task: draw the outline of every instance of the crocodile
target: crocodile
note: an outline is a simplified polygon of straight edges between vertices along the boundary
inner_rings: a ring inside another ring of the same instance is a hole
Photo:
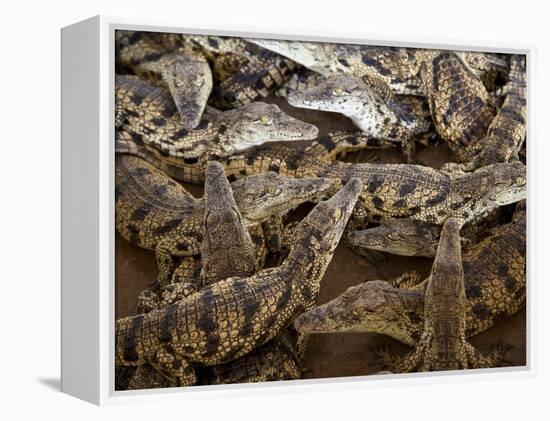
[[[229,57],[237,56],[236,65],[227,77],[219,78],[214,87],[210,101],[216,108],[227,109],[236,108],[267,96],[290,79],[298,67],[297,63],[283,56],[249,42],[243,38],[235,37],[188,35],[182,35],[183,42],[195,46],[210,55],[215,54],[209,60],[214,68],[219,65],[220,56],[222,64]]]
[[[496,113],[496,105],[481,81],[459,54],[449,51],[423,50],[416,53],[419,60],[422,78],[426,91],[434,124],[439,135],[460,158],[465,151],[484,137],[491,122]]]
[[[162,302],[154,291],[146,290],[138,297],[139,307],[147,313],[155,309],[166,307],[200,290],[200,286],[209,285],[230,277],[241,277],[250,276],[258,270],[255,246],[248,232],[234,198],[231,187],[223,171],[223,167],[217,161],[212,161],[207,164],[204,200],[205,204],[204,231],[201,252],[201,283],[195,282],[192,264],[190,276],[186,278],[189,282],[174,283],[160,290]],[[228,363],[211,367],[210,384],[279,380],[299,378],[300,372],[296,359],[293,353],[292,341],[288,333],[282,334],[248,354]],[[131,389],[144,389],[173,386],[174,380],[162,375],[151,365],[137,367],[126,388]]]
[[[255,246],[244,224],[222,165],[215,161],[208,163],[206,170],[205,195],[205,213],[203,241],[201,249],[202,285],[209,285],[229,277],[250,276],[258,270],[259,262],[256,256]],[[216,365],[211,368],[210,384],[239,383],[297,379],[300,374],[293,344],[289,332],[283,331],[277,337],[249,353],[228,363]]]
[[[474,68],[493,67],[494,60],[490,60],[482,53],[413,49],[393,56],[402,58],[396,62],[391,60],[389,65],[384,65],[384,61],[373,58],[368,54],[373,48],[344,45],[265,40],[255,40],[257,44],[286,55],[327,77],[342,74],[361,80],[384,101],[391,102],[391,82],[402,78],[393,78],[388,68],[401,68],[408,69],[399,73],[418,79],[415,84],[424,88],[414,93],[427,95],[436,130],[443,140],[456,152],[461,160],[466,149],[484,137],[496,111],[496,105]],[[296,99],[295,103],[309,107],[307,99]],[[301,98],[300,90],[289,96],[289,101],[294,96]],[[357,120],[357,112],[352,111],[353,117]],[[315,87],[307,91],[318,93]],[[331,109],[339,105],[325,105]],[[388,55],[381,54],[386,60]],[[385,78],[384,73],[390,76]]]
[[[385,218],[405,218],[440,225],[450,216],[458,216],[468,222],[498,207],[519,201],[526,197],[526,166],[519,162],[493,164],[468,173],[458,171],[448,172],[420,165],[402,164],[351,163],[335,160],[339,153],[361,149],[373,144],[371,138],[353,133],[340,133],[325,136],[303,149],[293,149],[285,147],[273,148],[261,147],[221,160],[228,178],[241,178],[247,175],[273,171],[287,177],[323,177],[338,181],[345,182],[353,177],[361,178],[363,185],[360,202],[369,215]],[[189,168],[176,159],[166,159],[148,152],[139,146],[139,139],[133,142],[127,138],[118,150],[138,154],[176,179],[196,182],[201,179],[201,168],[196,166]]]
[[[166,60],[165,56],[193,57],[210,65],[214,87],[209,100],[210,104],[223,109],[236,108],[266,96],[288,80],[297,68],[297,64],[291,60],[250,43],[241,38],[185,34],[117,31],[117,57],[122,67],[128,67],[138,74],[145,74],[149,79],[156,80],[164,68],[155,64],[159,60]]]
[[[173,257],[199,255],[202,241],[205,212],[204,200],[195,199],[179,184],[147,162],[133,155],[117,154],[115,168],[116,172],[115,193],[117,231],[127,240],[144,248],[154,250],[159,268],[158,282],[161,286],[167,284],[174,269]],[[246,225],[252,227],[260,224],[271,216],[284,214],[301,203],[324,196],[334,183],[327,178],[301,179],[287,178],[270,173],[266,175],[261,174],[242,179],[233,184],[234,197]]]
[[[149,162],[173,178],[183,182],[198,184],[204,183],[204,170],[208,160],[216,160],[221,162],[229,179],[234,180],[251,175],[270,172],[271,171],[295,178],[310,177],[315,173],[324,169],[339,155],[364,149],[379,149],[391,147],[390,143],[376,139],[359,132],[350,132],[342,131],[332,132],[322,136],[307,147],[289,148],[279,145],[271,147],[263,145],[223,158],[219,156],[204,156],[200,158],[186,159],[170,156],[166,153],[148,145],[143,136],[128,129],[117,130],[116,137],[116,152],[136,155]]]
[[[405,49],[401,48],[307,42],[259,39],[247,39],[251,42],[290,58],[304,66],[326,77],[338,73],[350,74],[359,77],[386,92],[390,89],[399,94],[422,94],[423,86],[417,74],[413,73],[417,70],[411,61],[415,58]]]
[[[361,190],[361,182],[353,178],[338,192],[329,199],[320,203],[302,220],[297,229],[300,233],[288,257],[280,267],[265,269],[247,278],[239,277],[229,278],[210,285],[170,306],[144,314],[118,319],[115,328],[115,366],[138,366],[149,363],[161,372],[174,378],[180,386],[193,385],[196,381],[193,364],[210,366],[235,360],[269,341],[291,324],[297,314],[314,307],[321,280],[330,261]]]
[[[470,153],[472,157],[468,158],[465,168],[472,169],[499,162],[506,162],[519,159],[519,153],[526,137],[526,123],[527,117],[526,102],[526,57],[522,55],[512,55],[511,60],[507,94],[504,102],[488,128],[487,135],[475,145],[475,147]]]
[[[213,86],[212,72],[205,57],[190,50],[182,51],[172,34],[160,34],[125,31],[116,31],[117,55],[118,62],[124,66],[130,67],[134,73],[168,89],[178,111],[182,127],[189,130],[198,127]]]
[[[340,113],[350,118],[358,128],[367,134],[374,137],[401,143],[410,150],[411,146],[405,143],[412,142],[415,135],[427,132],[430,127],[430,121],[423,121],[408,110],[406,105],[401,103],[392,95],[382,98],[359,78],[348,74],[329,76],[312,88],[294,91],[289,94],[287,100],[293,106],[303,108]]]
[[[222,364],[211,367],[211,372],[208,384],[239,384],[244,383],[289,380],[299,379],[301,376],[301,371],[299,361],[297,361],[295,343],[291,337],[290,332],[286,329],[270,341],[251,352],[235,360]]]
[[[375,250],[405,256],[435,257],[439,240],[441,228],[438,226],[408,219],[388,219],[381,221],[379,226],[349,232],[347,238],[354,251],[361,255],[368,255],[368,250]],[[463,247],[469,247],[477,243],[495,227],[509,221],[509,211],[504,207],[494,209],[483,217],[475,219],[464,226],[461,231],[461,240]]]
[[[295,119],[282,112],[277,105],[260,102],[254,102],[237,109],[211,115],[211,120],[203,119],[195,129],[189,131],[183,127],[171,96],[166,90],[142,80],[135,76],[124,76],[116,75],[116,126],[141,135],[144,141],[149,147],[158,149],[161,154],[181,158],[191,163],[214,156],[221,159],[265,142],[311,140],[317,138],[318,130],[316,126]]]
[[[432,50],[378,46],[354,45],[260,39],[247,39],[251,42],[290,58],[311,70],[325,76],[329,76],[338,73],[350,74],[360,78],[383,91],[388,88],[396,94],[409,95],[427,95],[426,88],[420,69],[424,53],[438,52]],[[464,52],[456,52],[468,66],[474,74],[491,88],[495,86],[495,79],[507,71],[507,64],[504,59],[494,54],[479,52]]]
[[[286,98],[293,92],[313,88],[324,80],[324,77],[320,74],[310,70],[304,67],[300,67],[294,75],[283,85],[275,91],[275,95],[282,98]]]
[[[461,220],[454,218],[449,218],[443,225],[436,255],[431,272],[426,284],[424,303],[424,320],[422,334],[414,349],[402,358],[396,357],[386,352],[382,354],[383,363],[393,372],[430,371],[442,371],[475,368],[487,368],[497,366],[499,362],[497,356],[483,357],[466,339],[466,295],[465,291],[460,238]]]
[[[512,315],[525,305],[526,293],[526,205],[524,200],[518,204],[512,222],[495,228],[491,235],[463,253],[462,261],[466,299],[466,337],[470,337],[482,332]],[[395,286],[406,283],[408,277],[400,277],[390,283],[381,280],[365,282],[350,288],[341,295],[333,300],[299,316],[293,325],[301,333],[360,332],[370,332],[388,335],[412,347],[421,339],[423,329],[425,296],[422,287],[426,284],[423,280],[417,287],[409,289]]]
[[[205,204],[203,238],[201,249],[201,285],[209,285],[220,280],[233,276],[249,276],[258,270],[255,246],[246,227],[245,221],[237,205],[231,186],[224,173],[223,166],[214,160],[207,164],[204,197]]]

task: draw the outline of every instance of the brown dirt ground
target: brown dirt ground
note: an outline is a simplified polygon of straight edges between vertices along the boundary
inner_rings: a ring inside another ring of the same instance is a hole
[[[391,352],[405,354],[410,348],[384,335],[348,333],[344,334],[324,334],[312,335],[305,356],[306,378],[318,378],[352,376],[372,374],[380,370],[373,350],[380,345],[388,346]],[[368,280],[391,278],[413,269],[428,274],[433,260],[425,258],[400,257],[374,251],[368,259],[354,253],[343,239],[337,248],[322,282],[318,302],[322,304],[338,296],[349,287]],[[153,253],[130,244],[117,234],[116,239],[116,318],[137,314],[136,301],[138,293],[149,286],[155,278],[157,270]],[[510,365],[521,366],[526,364],[526,313],[524,309],[512,317],[471,339],[472,344],[486,355],[496,343],[511,345],[513,349],[506,355]],[[318,126],[321,134],[336,130],[355,130],[351,121],[338,114],[297,109],[290,106],[283,99],[270,98],[265,102],[274,102],[289,114]],[[418,147],[415,157],[417,163],[438,168],[452,156],[445,144]],[[373,161],[387,163],[397,163],[404,162],[398,147],[388,150],[366,151],[344,157],[345,161],[362,162]],[[202,186],[183,184],[189,191],[198,197],[202,196]],[[307,206],[298,210],[298,215],[307,210]]]

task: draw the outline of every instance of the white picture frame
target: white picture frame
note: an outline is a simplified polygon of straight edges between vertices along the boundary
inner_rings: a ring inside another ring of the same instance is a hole
[[[528,117],[532,102],[534,61],[536,54],[534,45],[516,45],[479,42],[462,43],[455,40],[436,40],[420,38],[387,38],[369,34],[321,32],[223,25],[196,26],[191,23],[99,16],[62,28],[62,321],[62,364],[61,391],[99,405],[142,401],[159,401],[210,398],[214,396],[237,396],[270,393],[294,393],[298,391],[329,390],[333,388],[366,388],[400,384],[414,385],[428,382],[475,381],[481,378],[513,378],[531,376],[536,372],[531,324],[534,300],[527,300],[527,366],[466,372],[415,374],[385,376],[381,375],[277,382],[262,384],[243,384],[134,391],[114,391],[114,378],[114,181],[114,33],[117,29],[239,36],[296,40],[482,51],[527,54]],[[534,293],[529,270],[530,262],[528,247],[527,262],[528,298]],[[535,153],[536,145],[531,136],[532,128],[528,121],[529,154]]]

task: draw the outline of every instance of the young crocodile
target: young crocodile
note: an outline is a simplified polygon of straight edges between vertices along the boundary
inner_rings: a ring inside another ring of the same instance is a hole
[[[425,86],[434,124],[439,135],[460,158],[466,153],[467,149],[471,147],[484,137],[491,122],[496,112],[494,101],[481,81],[473,71],[459,55],[451,51],[423,50],[416,53],[420,64],[422,79]]]
[[[203,231],[201,251],[201,283],[206,286],[223,279],[234,276],[250,276],[258,270],[255,247],[246,226],[245,221],[236,203],[231,186],[224,173],[223,166],[214,160],[207,164],[204,196],[205,206]]]
[[[272,171],[294,178],[308,177],[315,173],[324,169],[340,154],[365,149],[389,148],[391,144],[370,137],[360,132],[350,132],[340,131],[327,134],[323,136],[306,148],[301,147],[296,149],[277,146],[270,147],[263,145],[223,158],[216,156],[204,156],[199,159],[186,159],[170,156],[154,147],[150,147],[141,135],[127,129],[117,131],[116,146],[116,152],[136,155],[149,162],[173,178],[185,182],[200,184],[204,182],[204,170],[208,161],[214,159],[221,162],[224,166],[227,177],[232,180],[255,174],[266,173]]]
[[[388,98],[382,98],[359,78],[351,75],[334,75],[326,78],[313,88],[291,92],[288,97],[288,102],[296,107],[340,113],[348,117],[365,133],[374,137],[399,142],[404,142],[411,139],[413,135],[427,131],[429,127],[429,122],[421,122],[392,96]]]
[[[465,161],[468,169],[476,168],[498,162],[506,162],[519,159],[519,154],[526,136],[526,122],[527,118],[526,101],[526,57],[519,55],[512,55],[508,85],[508,93],[502,106],[490,125],[486,136],[475,145],[472,152],[474,156]]]
[[[378,226],[349,232],[347,236],[349,243],[355,251],[362,255],[368,254],[368,250],[375,250],[403,256],[414,256],[435,257],[441,230],[440,226],[407,219],[386,219]],[[507,222],[510,218],[509,211],[501,207],[494,210],[482,218],[477,218],[464,226],[461,231],[461,240],[464,247],[468,247],[479,242],[492,229]]]
[[[212,75],[209,64],[204,56],[191,50],[183,51],[173,34],[162,34],[125,31],[116,31],[117,62],[123,66],[130,67],[135,74],[148,78],[152,82],[168,88],[179,114],[182,127],[186,129],[193,129],[199,124],[213,86]]]
[[[117,57],[119,64],[154,81],[158,80],[166,70],[164,65],[174,57],[191,57],[210,65],[214,86],[209,101],[212,105],[224,109],[236,108],[266,96],[289,79],[297,67],[295,62],[279,55],[250,43],[241,38],[165,33],[117,31]]]
[[[490,236],[463,253],[462,262],[466,299],[466,338],[475,335],[512,315],[525,304],[526,284],[525,268],[526,260],[526,211],[525,202],[519,202],[513,220],[508,224],[495,228]],[[298,317],[295,323],[296,330],[304,333],[343,332],[372,332],[388,335],[413,347],[422,336],[424,315],[424,293],[420,288],[410,289],[397,288],[384,281],[369,281],[350,288],[336,299]]]
[[[317,137],[318,129],[312,125],[293,118],[281,111],[277,105],[260,102],[251,103],[237,110],[232,110],[213,115],[211,120],[203,119],[196,129],[188,130],[183,127],[172,99],[167,91],[133,76],[116,76],[116,127],[141,135],[146,145],[151,148],[156,148],[162,155],[180,158],[185,162],[192,164],[210,157],[223,158],[257,145],[267,142],[284,141],[311,140]]]
[[[204,201],[195,199],[177,183],[148,163],[137,157],[118,154],[116,160],[116,177],[115,190],[117,231],[127,240],[142,247],[155,251],[159,270],[158,282],[164,286],[169,280],[174,268],[173,256],[189,256],[199,254],[203,235],[203,225],[205,214]],[[301,203],[324,196],[333,183],[327,179],[299,179],[285,178],[272,173],[266,175],[258,175],[240,180],[233,186],[235,200],[243,217],[243,222],[250,227],[259,225],[273,215],[282,215]]]
[[[464,284],[464,274],[462,262],[460,238],[461,220],[454,218],[448,218],[443,226],[435,259],[426,287],[424,302],[424,317],[423,332],[414,350],[401,359],[392,356],[386,353],[383,357],[385,363],[392,372],[437,371],[492,367],[497,365],[498,361],[491,358],[484,358],[466,339],[466,296]]]
[[[207,166],[205,188],[205,212],[203,241],[201,249],[202,285],[209,285],[230,277],[251,276],[258,270],[255,247],[245,225],[232,193],[231,187],[224,173],[223,166],[216,162],[210,162]],[[288,332],[284,331],[273,339],[255,350],[233,361],[212,367],[211,384],[238,383],[296,379],[300,377],[300,372],[296,358],[294,346]]]
[[[230,277],[243,277],[250,276],[258,270],[255,246],[251,238],[235,201],[231,187],[219,163],[212,161],[207,164],[204,200],[205,204],[204,231],[201,252],[201,285],[209,285]],[[209,382],[215,384],[241,382],[280,380],[298,378],[300,374],[289,334],[281,334],[256,350],[233,361],[212,367]],[[140,296],[142,309],[147,300],[147,313],[155,309],[165,308],[201,289],[192,278],[193,284],[185,283],[170,284],[162,292],[162,303],[153,291],[147,290]],[[162,387],[169,387],[174,384],[174,380],[161,375],[149,364],[137,367],[128,385],[127,389],[142,389]]]
[[[274,40],[249,39],[249,41],[290,58],[308,68],[326,77],[335,74],[349,74],[360,78],[370,83],[371,87],[377,88],[384,92],[389,92],[390,87],[395,93],[404,94],[422,94],[422,84],[415,72],[415,67],[411,61],[413,58],[406,49],[400,48],[306,42]]]
[[[380,89],[380,93],[391,89],[395,94],[410,95],[426,95],[426,89],[420,74],[420,68],[424,53],[437,52],[432,50],[376,46],[354,45],[258,39],[248,39],[251,42],[290,58],[309,69],[326,77],[335,74],[348,74],[361,78],[373,88]],[[459,52],[459,56],[477,76],[491,86],[497,74],[506,71],[506,64],[504,60],[492,54],[472,52]]]
[[[361,181],[353,179],[329,200],[320,203],[305,217],[298,227],[300,234],[288,257],[282,265],[276,268],[265,269],[248,278],[235,277],[220,281],[164,309],[157,310],[147,314],[123,318],[116,321],[115,334],[116,342],[115,365],[120,366],[138,366],[149,362],[160,371],[176,378],[180,386],[195,384],[196,378],[192,364],[214,365],[230,361],[244,355],[273,338],[292,322],[299,312],[313,308],[319,289],[319,285],[361,190]]]
[[[275,148],[260,147],[221,161],[229,178],[241,178],[247,175],[273,171],[289,177],[325,177],[345,182],[353,177],[360,178],[364,185],[360,201],[368,214],[388,218],[407,218],[438,225],[451,216],[457,216],[468,222],[498,207],[519,201],[526,198],[526,167],[519,162],[494,164],[469,173],[453,172],[449,173],[420,165],[396,164],[352,163],[334,160],[339,153],[363,148],[370,143],[369,138],[350,133],[340,133],[320,138],[305,149]],[[177,179],[192,180],[190,173],[196,170],[200,178],[200,170],[197,166],[190,168],[179,160],[167,158],[152,153],[139,146],[139,139],[124,141],[117,150],[138,154]]]

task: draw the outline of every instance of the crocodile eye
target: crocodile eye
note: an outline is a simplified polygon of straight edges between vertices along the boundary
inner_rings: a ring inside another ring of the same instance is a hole
[[[273,189],[271,189],[269,193],[272,195],[279,195],[282,191],[281,189],[277,188]]]
[[[354,316],[358,316],[359,317],[364,316],[367,312],[366,308],[363,306],[359,306],[355,308],[354,308],[352,312]]]
[[[265,115],[264,115],[260,117],[259,121],[264,125],[271,125],[273,123],[271,118],[269,116]]]
[[[344,89],[340,87],[336,87],[333,91],[334,94],[337,95],[342,95],[344,93]]]
[[[194,80],[193,83],[195,86],[199,87],[203,86],[204,82],[205,81],[201,78],[198,78]]]
[[[526,184],[526,181],[524,177],[518,176],[515,180],[515,184],[518,186],[522,186]]]
[[[391,232],[386,236],[391,240],[396,241],[401,239],[401,236],[396,232]]]

